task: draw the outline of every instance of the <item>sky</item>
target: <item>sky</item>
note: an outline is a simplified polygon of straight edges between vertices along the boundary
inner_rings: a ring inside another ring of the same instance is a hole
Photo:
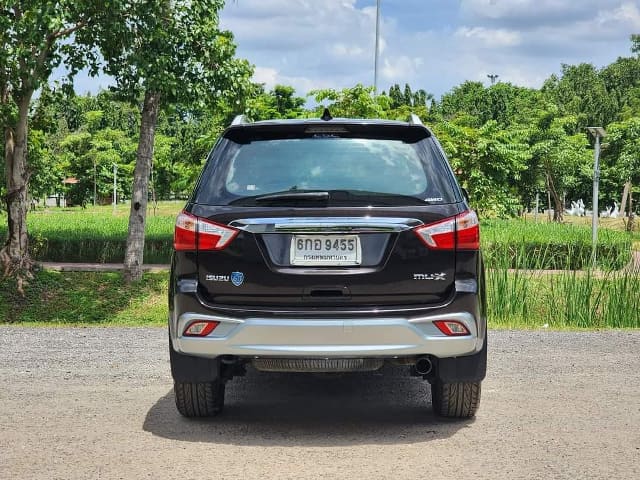
[[[413,90],[424,89],[437,98],[466,80],[480,81],[490,85],[489,74],[497,74],[499,81],[537,88],[553,73],[560,73],[562,64],[591,63],[598,67],[605,66],[621,56],[631,56],[629,35],[640,32],[640,0],[381,0],[381,52],[379,62],[379,90],[386,90],[395,83],[409,83]],[[221,27],[234,33],[238,56],[246,59],[255,66],[254,81],[262,83],[269,89],[278,84],[292,85],[300,97],[315,89],[352,87],[358,83],[374,85],[374,67],[376,0],[228,0],[220,16]],[[81,74],[76,80],[76,91],[83,93],[108,87],[109,77],[89,78]]]
[[[553,73],[560,73],[562,64],[592,63],[598,67],[606,66],[620,56],[631,56],[629,35],[640,32],[640,0],[381,0],[381,51],[379,63],[379,89],[386,90],[395,83],[409,83],[413,90],[421,88],[439,97],[467,79],[490,84],[487,74],[498,74],[498,80],[523,86],[538,87]],[[248,59],[255,67],[254,79],[270,88],[277,84],[292,85],[300,97],[317,88],[345,88],[360,83],[373,86],[374,76],[376,0],[229,0],[221,15],[221,26],[234,32],[238,56]]]

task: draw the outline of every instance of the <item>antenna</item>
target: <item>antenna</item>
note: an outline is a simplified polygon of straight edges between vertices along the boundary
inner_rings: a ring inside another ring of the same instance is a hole
[[[321,115],[321,120],[325,121],[329,121],[333,119],[328,108],[325,108],[322,117]]]

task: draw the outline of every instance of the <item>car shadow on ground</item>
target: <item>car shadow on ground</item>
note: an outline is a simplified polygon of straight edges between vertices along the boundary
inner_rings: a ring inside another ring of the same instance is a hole
[[[452,420],[435,417],[432,411],[429,385],[425,380],[407,376],[405,369],[387,368],[383,374],[312,375],[308,374],[269,374],[249,371],[246,377],[236,378],[227,385],[225,409],[219,416],[211,419],[184,419],[176,411],[172,389],[158,400],[148,412],[143,425],[144,430],[160,437],[182,441],[253,446],[334,446],[366,444],[396,444],[422,442],[453,436],[458,430],[472,426],[473,420]]]

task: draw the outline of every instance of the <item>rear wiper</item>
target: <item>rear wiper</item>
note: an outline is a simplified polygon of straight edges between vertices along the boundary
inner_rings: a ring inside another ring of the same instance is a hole
[[[269,194],[256,197],[253,200],[257,203],[266,203],[274,201],[325,201],[329,200],[330,194],[328,191],[320,191],[302,192],[290,191],[288,192]]]

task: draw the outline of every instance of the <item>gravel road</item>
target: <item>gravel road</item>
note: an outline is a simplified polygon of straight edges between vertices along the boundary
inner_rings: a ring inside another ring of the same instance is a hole
[[[488,377],[484,383],[482,403],[476,419],[468,421],[443,421],[432,416],[428,384],[406,375],[403,369],[391,368],[380,374],[335,377],[287,374],[262,374],[252,371],[228,384],[226,410],[220,418],[204,421],[185,421],[174,409],[165,330],[118,328],[60,329],[0,327],[0,479],[178,478],[183,479],[417,479],[462,478],[515,479],[519,478],[640,479],[640,331],[586,333],[491,331]]]

